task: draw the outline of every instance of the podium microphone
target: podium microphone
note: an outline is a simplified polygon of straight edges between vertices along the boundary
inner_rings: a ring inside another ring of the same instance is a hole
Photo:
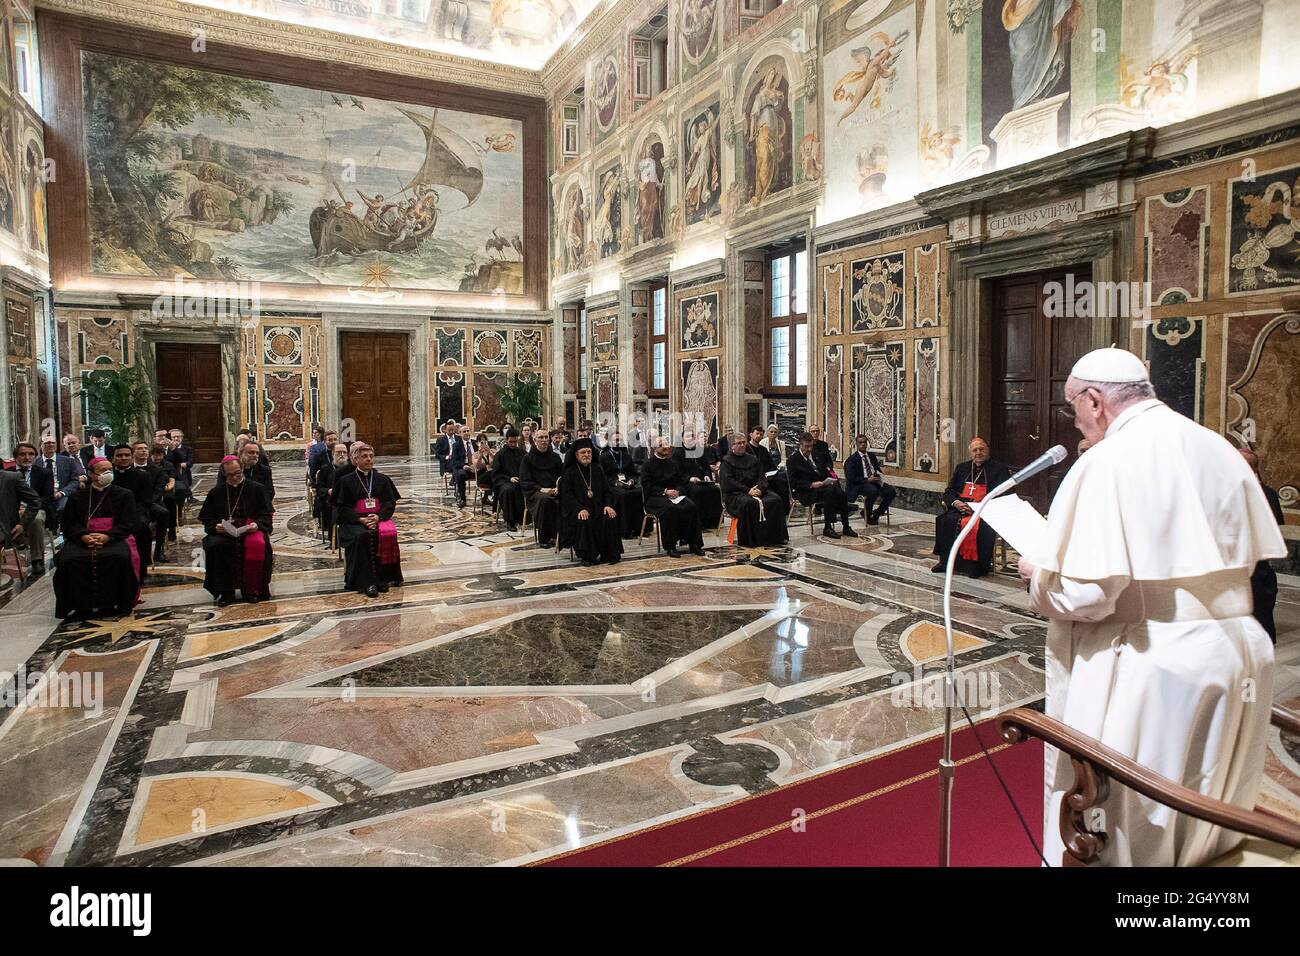
[[[947,652],[944,691],[945,720],[943,750],[938,769],[941,785],[940,866],[950,867],[952,792],[956,765],[952,761],[953,710],[955,702],[955,656],[951,608],[951,590],[956,557],[963,542],[977,525],[981,514],[988,502],[1043,471],[1064,461],[1068,453],[1062,445],[1055,445],[1032,462],[1016,472],[977,503],[970,518],[961,529],[949,551],[945,574],[943,607]]]

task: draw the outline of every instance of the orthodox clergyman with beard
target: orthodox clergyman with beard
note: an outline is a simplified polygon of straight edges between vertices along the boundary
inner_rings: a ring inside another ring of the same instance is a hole
[[[602,560],[610,564],[618,563],[623,552],[619,516],[613,504],[613,497],[602,470],[593,460],[594,448],[590,438],[579,438],[570,445],[571,461],[564,473],[561,501],[561,542],[570,541],[576,555],[584,564],[593,565]]]
[[[337,505],[338,539],[345,549],[345,587],[372,598],[403,582],[396,525],[393,519],[399,495],[392,481],[374,468],[374,449],[365,443],[356,442],[351,450],[356,469],[336,480],[335,497]]]
[[[132,612],[139,589],[138,558],[131,550],[136,523],[135,500],[130,490],[115,487],[112,464],[107,458],[91,458],[89,467],[90,481],[70,498],[62,517],[64,543],[57,557],[54,584],[57,617],[67,619],[75,614],[88,618],[103,608],[120,615]]]
[[[224,458],[221,465],[222,477],[207,494],[198,517],[204,527],[205,587],[216,599],[217,606],[226,606],[234,600],[234,591],[239,590],[247,601],[256,603],[268,597],[273,560],[269,537],[272,524],[270,495],[261,484],[246,479],[238,459],[232,455]]]

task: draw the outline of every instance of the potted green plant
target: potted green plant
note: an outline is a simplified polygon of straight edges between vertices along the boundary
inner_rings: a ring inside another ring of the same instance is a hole
[[[98,409],[115,444],[129,441],[132,430],[153,406],[154,394],[152,386],[144,372],[137,365],[118,368],[97,369],[83,375],[81,386],[75,395],[88,397],[92,408]]]
[[[501,388],[498,400],[501,410],[517,429],[523,422],[529,419],[537,420],[541,414],[541,404],[540,400],[541,386],[540,376],[533,374],[515,376],[509,383]]]

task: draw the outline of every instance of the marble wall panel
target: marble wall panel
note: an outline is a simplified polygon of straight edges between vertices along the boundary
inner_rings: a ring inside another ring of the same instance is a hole
[[[912,406],[913,412],[913,470],[924,473],[934,473],[938,470],[940,433],[939,399],[940,391],[940,339],[931,337],[915,339]]]
[[[1209,266],[1210,198],[1208,185],[1196,188],[1176,190],[1147,198],[1145,205],[1146,226],[1145,237],[1146,280],[1150,283],[1150,296],[1152,304],[1165,305],[1202,301],[1205,297]]]
[[[681,396],[680,408],[685,422],[702,431],[707,431],[712,441],[717,439],[719,404],[718,381],[719,359],[715,357],[681,360]]]
[[[904,422],[905,384],[905,353],[901,341],[887,343],[853,345],[852,350],[851,402],[855,434],[867,435],[869,449],[879,455],[882,463],[897,466],[903,459],[905,440]]]
[[[1238,444],[1255,449],[1261,455],[1261,475],[1265,483],[1277,489],[1286,509],[1300,509],[1300,431],[1295,428],[1295,410],[1300,408],[1300,378],[1294,372],[1300,365],[1300,315],[1276,314],[1228,315],[1227,397],[1226,431]]]
[[[1150,368],[1150,375],[1157,394],[1165,403],[1187,417],[1199,422],[1203,419],[1205,340],[1203,319],[1184,317],[1165,317],[1154,321],[1145,328],[1145,355]]]

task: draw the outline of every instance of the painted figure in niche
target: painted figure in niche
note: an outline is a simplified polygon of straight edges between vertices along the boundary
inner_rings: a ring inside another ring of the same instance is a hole
[[[682,32],[686,53],[692,61],[698,61],[707,49],[711,41],[716,10],[716,0],[685,0],[682,13]]]
[[[1166,123],[1186,118],[1189,113],[1189,97],[1191,81],[1186,69],[1197,54],[1197,48],[1193,47],[1172,62],[1166,59],[1155,60],[1139,77],[1125,81],[1123,88],[1123,102],[1132,108],[1142,110],[1149,117]],[[1121,58],[1121,71],[1125,65]]]
[[[611,169],[602,176],[599,183],[594,223],[595,240],[601,259],[618,253],[620,246],[621,218],[621,206],[619,199],[620,176],[618,169]]]
[[[821,150],[815,134],[809,133],[802,138],[800,145],[799,158],[804,181],[811,182],[821,179],[823,166]]]
[[[565,246],[567,253],[567,271],[571,271],[582,267],[584,259],[586,223],[583,208],[583,198],[581,188],[575,186],[569,197],[565,220],[566,224]]]
[[[637,222],[642,242],[663,237],[663,164],[664,148],[662,143],[652,139],[645,144],[638,166]]]
[[[720,195],[720,173],[718,155],[717,127],[720,115],[707,112],[696,118],[692,128],[688,128],[688,159],[686,165],[686,183],[685,194],[687,223],[694,222],[705,216]]]
[[[790,184],[790,152],[789,145],[792,124],[787,99],[788,84],[775,67],[767,69],[760,86],[754,94],[749,113],[749,127],[748,136],[750,152],[749,160],[753,166],[751,204],[759,204],[772,192],[787,188]]]
[[[870,38],[871,43],[879,43],[878,49],[868,45],[852,49],[851,56],[860,69],[848,71],[838,80],[831,98],[836,102],[849,102],[837,121],[837,127],[856,111],[869,94],[873,94],[871,108],[880,106],[881,91],[878,87],[881,80],[892,80],[895,76],[894,66],[903,51],[897,48],[910,33],[905,30],[891,38],[885,33],[875,33]]]
[[[1063,75],[1068,61],[1068,48],[1081,8],[1077,0],[1004,0],[1001,15],[1002,25],[1007,29],[1012,72],[1013,109],[1018,109],[1047,96]]]
[[[17,198],[17,166],[13,152],[12,129],[9,118],[5,117],[0,123],[0,225],[10,232],[15,233]]]

